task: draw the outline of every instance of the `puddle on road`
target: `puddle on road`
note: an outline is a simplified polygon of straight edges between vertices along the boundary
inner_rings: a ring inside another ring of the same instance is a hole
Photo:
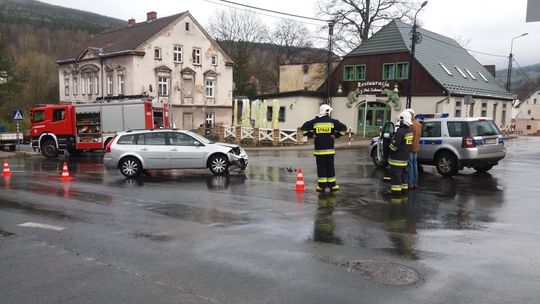
[[[154,241],[166,242],[174,240],[174,238],[173,236],[165,235],[158,235],[147,233],[141,232],[137,232],[132,235],[136,238],[142,238]]]
[[[220,226],[223,227],[235,225],[243,225],[248,223],[249,221],[247,217],[238,216],[230,213],[219,211],[215,209],[206,209],[183,204],[168,203],[168,204],[153,205],[145,207],[150,211],[171,217],[194,222],[210,225]]]
[[[13,233],[7,231],[0,228],[0,239],[3,238],[4,238],[14,235]]]
[[[66,220],[75,221],[81,221],[81,219],[64,211],[50,209],[44,208],[36,204],[19,202],[15,202],[3,200],[0,200],[0,209],[8,209],[17,210],[38,215],[43,216],[54,219]]]
[[[34,193],[39,194],[50,196],[54,196],[66,198],[75,199],[80,201],[98,204],[110,204],[112,201],[112,197],[107,195],[90,192],[86,192],[70,189],[70,182],[62,182],[61,185],[53,186],[44,186],[39,184],[31,183],[25,186],[25,189]]]

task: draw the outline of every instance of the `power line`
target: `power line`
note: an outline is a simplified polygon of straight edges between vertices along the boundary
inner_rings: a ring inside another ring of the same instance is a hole
[[[205,0],[203,1],[211,3],[213,4],[222,6],[233,9],[247,12],[268,17],[284,20],[287,20],[299,22],[315,26],[320,26],[320,24],[295,19],[282,17],[269,14],[267,14],[255,11],[251,9],[245,9],[225,4],[216,2],[211,0]]]
[[[529,77],[528,73],[525,72],[518,63],[515,59],[516,58],[512,58],[513,60],[513,62],[515,62],[519,69],[522,73],[527,79],[527,80],[531,81],[533,80]]]
[[[325,20],[312,17],[303,16],[299,15],[281,12],[253,6],[248,5],[235,2],[227,0],[219,0],[219,1],[228,3],[240,6],[247,7],[252,9],[264,11],[276,14],[285,15],[292,17],[300,18],[305,19],[329,23],[327,22],[332,22],[332,20]]]

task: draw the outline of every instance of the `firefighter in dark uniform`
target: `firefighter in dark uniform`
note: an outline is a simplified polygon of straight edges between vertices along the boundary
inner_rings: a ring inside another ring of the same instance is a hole
[[[339,190],[339,186],[336,182],[334,163],[334,157],[335,153],[334,146],[334,139],[345,135],[347,129],[346,125],[337,120],[330,117],[332,109],[329,105],[324,104],[320,106],[319,114],[313,119],[304,123],[301,128],[303,130],[303,134],[311,138],[315,136],[314,145],[315,150],[314,153],[316,159],[318,180],[317,191],[322,192],[328,187],[332,191]]]
[[[389,163],[391,167],[391,194],[395,197],[407,192],[408,188],[407,172],[406,169],[408,164],[410,148],[413,140],[413,135],[411,126],[412,124],[412,117],[410,111],[403,111],[400,115],[400,123],[399,127],[395,133],[389,146]]]

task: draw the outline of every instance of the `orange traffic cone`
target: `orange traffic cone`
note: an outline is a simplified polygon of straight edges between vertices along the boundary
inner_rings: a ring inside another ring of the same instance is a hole
[[[63,164],[63,166],[61,178],[62,180],[66,180],[70,179],[70,177],[67,164],[65,161]]]
[[[10,167],[9,169],[8,161],[6,160],[4,160],[3,169],[3,176],[10,176],[11,174]]]
[[[300,169],[299,167],[298,171],[297,180],[295,190],[298,191],[305,191],[304,180],[301,167]]]

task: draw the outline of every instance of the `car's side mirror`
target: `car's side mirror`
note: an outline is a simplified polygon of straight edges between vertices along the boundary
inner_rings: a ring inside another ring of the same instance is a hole
[[[390,139],[390,133],[383,133],[383,138],[386,139]]]
[[[194,146],[198,147],[202,145],[199,141],[194,141],[193,144]]]

